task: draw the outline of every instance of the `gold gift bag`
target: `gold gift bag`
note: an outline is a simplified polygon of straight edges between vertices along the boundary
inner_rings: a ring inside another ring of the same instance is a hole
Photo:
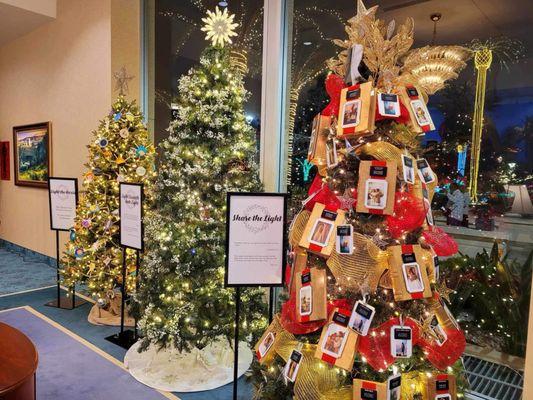
[[[315,353],[315,357],[330,364],[351,372],[355,358],[359,335],[348,326],[351,312],[347,310],[336,308],[332,314],[328,322],[324,327]]]
[[[433,375],[429,377],[425,374],[421,372],[420,376],[422,381],[422,390],[423,398],[429,400],[457,400],[457,395],[456,380],[455,376],[447,374],[441,374]]]
[[[368,82],[360,84],[358,83],[342,90],[339,111],[337,127],[337,137],[342,139],[347,138],[351,138],[372,133],[375,126],[375,110],[376,104],[372,82]]]
[[[315,203],[313,210],[308,220],[299,244],[300,247],[307,249],[312,252],[325,257],[329,257],[335,244],[336,227],[344,222],[345,211],[341,209],[336,210],[328,209],[323,203]]]
[[[390,253],[389,264],[389,271],[392,282],[394,297],[395,301],[404,301],[416,299],[428,298],[432,297],[432,292],[426,267],[423,261],[424,251],[419,245],[399,245],[387,247]]]
[[[390,161],[372,160],[374,161],[361,161],[359,168],[358,193],[356,211],[362,213],[392,215],[394,210],[394,203],[396,187],[397,167],[397,163]]]
[[[298,317],[298,322],[306,322],[323,320],[327,318],[327,291],[326,272],[324,269],[312,268],[309,268],[297,273],[295,278],[296,292],[296,313]]]

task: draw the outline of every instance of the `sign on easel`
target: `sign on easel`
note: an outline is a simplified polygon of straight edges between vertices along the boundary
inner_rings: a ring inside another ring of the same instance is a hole
[[[283,281],[286,253],[286,239],[285,235],[286,217],[286,195],[277,193],[236,193],[227,193],[226,252],[226,266],[225,283],[226,287],[241,287],[260,286],[268,287],[283,286]]]
[[[69,231],[74,227],[78,200],[78,182],[77,178],[70,178],[48,177],[49,200],[50,228],[55,231],[56,240],[56,261],[57,285],[56,299],[48,302],[44,305],[64,309],[73,309],[85,303],[85,300],[76,297],[75,289],[75,285],[72,286],[70,297],[61,296],[60,275],[60,251],[59,249],[60,231]]]
[[[126,183],[120,183],[119,191],[120,197],[120,206],[119,210],[120,218],[120,245],[124,247],[142,251],[144,248],[144,229],[142,221],[143,215],[143,188],[142,184]]]
[[[50,177],[49,180],[50,225],[52,230],[68,231],[74,226],[75,220],[78,197],[78,183],[76,178],[60,178]]]
[[[240,313],[240,288],[254,286],[270,287],[270,315],[273,309],[273,291],[272,287],[283,286],[286,257],[286,221],[287,195],[278,193],[253,193],[227,192],[226,231],[226,254],[225,287],[235,287],[235,298],[234,353],[234,364],[233,399],[237,400],[238,394],[238,361]]]

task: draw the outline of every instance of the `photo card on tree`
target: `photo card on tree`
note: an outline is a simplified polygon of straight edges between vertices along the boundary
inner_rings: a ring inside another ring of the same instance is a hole
[[[351,372],[354,362],[358,343],[359,335],[349,327],[350,311],[345,309],[336,308],[331,315],[328,322],[323,328],[319,342],[315,353],[315,357],[330,364]]]
[[[388,247],[389,255],[389,272],[392,282],[394,297],[395,301],[404,301],[416,299],[428,298],[432,297],[432,292],[428,276],[426,265],[424,262],[424,250],[418,245],[399,245]]]
[[[396,188],[397,166],[396,162],[376,160],[370,161],[361,161],[359,167],[358,192],[358,197],[356,207],[356,212],[376,214],[392,215],[394,210],[394,201]]]
[[[373,132],[375,119],[375,110],[374,91],[372,82],[358,83],[352,86],[342,89],[341,96],[337,126],[337,138],[349,138],[368,134]]]
[[[308,161],[317,166],[321,174],[325,173],[325,168],[327,161],[327,144],[329,131],[332,121],[332,117],[319,114],[313,119],[312,130],[307,158]]]
[[[420,377],[422,381],[422,393],[424,399],[439,400],[457,400],[457,387],[455,375],[445,374],[440,374],[429,376],[421,372]]]
[[[321,203],[315,203],[311,214],[307,223],[300,241],[299,246],[324,257],[329,257],[335,245],[336,233],[336,227],[344,222],[345,211],[341,209],[332,209]]]
[[[307,268],[295,275],[296,295],[296,313],[298,317],[298,322],[302,323],[314,321],[318,321],[327,319],[327,285],[326,272],[324,269],[312,268]]]
[[[283,328],[280,323],[278,315],[276,315],[255,346],[254,350],[258,360],[260,364],[268,363],[274,359],[275,353],[274,349],[277,341],[279,340],[279,334],[283,332]]]
[[[408,107],[410,118],[410,125],[411,129],[418,133],[423,134],[436,129],[423,97],[420,94],[420,90],[416,87],[411,85],[400,89],[400,95],[401,99],[405,105],[408,105]]]

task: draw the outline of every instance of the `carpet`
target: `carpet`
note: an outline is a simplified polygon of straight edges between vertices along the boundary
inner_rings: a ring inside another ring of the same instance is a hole
[[[6,311],[0,313],[0,320],[18,329],[27,335],[35,345],[39,354],[39,366],[37,372],[37,400],[111,400],[115,399],[142,400],[158,400],[168,398],[178,398],[171,395],[165,395],[145,386],[138,382],[123,368],[119,362],[64,328],[61,329],[48,318],[29,307],[25,307]]]
[[[33,261],[30,259],[26,259],[20,254],[0,248],[0,295],[2,295],[54,285],[56,282],[56,270],[45,263]]]

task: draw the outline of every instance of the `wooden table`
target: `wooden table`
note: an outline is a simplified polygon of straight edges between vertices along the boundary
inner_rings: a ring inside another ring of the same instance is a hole
[[[0,399],[5,400],[36,400],[36,380],[35,376],[38,363],[38,354],[34,345],[27,336],[18,330],[6,324],[0,322]]]

